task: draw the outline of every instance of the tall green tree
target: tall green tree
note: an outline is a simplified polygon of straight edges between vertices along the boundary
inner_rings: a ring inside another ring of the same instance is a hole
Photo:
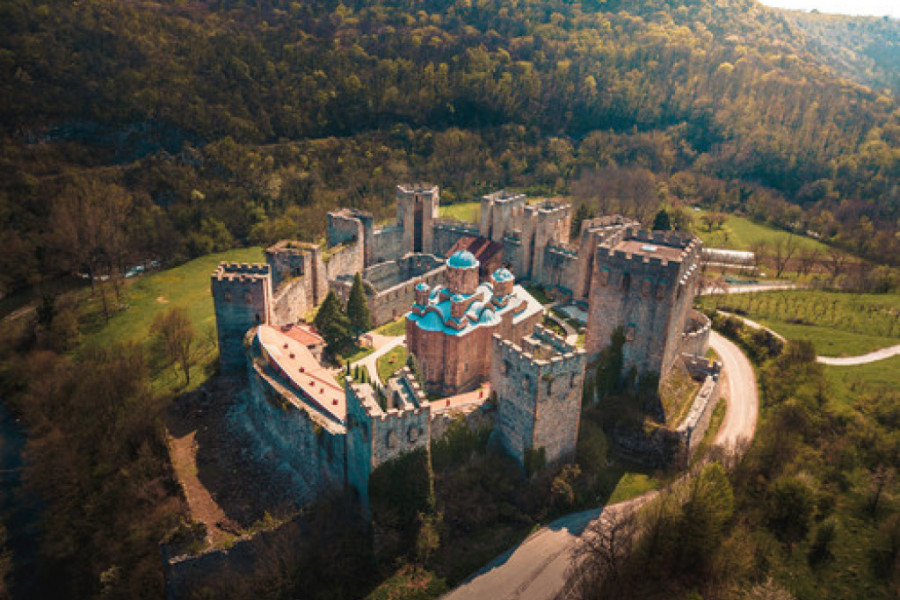
[[[362,280],[361,273],[357,272],[351,289],[347,305],[347,315],[349,318],[350,326],[354,336],[358,336],[362,333],[371,329],[371,320],[370,313]]]
[[[327,343],[327,350],[333,354],[346,347],[351,338],[350,331],[350,321],[344,311],[340,301],[333,291],[329,291],[318,311],[314,320],[314,324]]]
[[[665,209],[661,209],[655,215],[652,227],[652,231],[667,231],[671,229],[671,223],[669,215]]]

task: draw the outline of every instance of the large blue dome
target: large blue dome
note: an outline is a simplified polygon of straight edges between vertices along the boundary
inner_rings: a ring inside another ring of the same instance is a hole
[[[472,253],[466,250],[460,250],[453,254],[448,261],[447,265],[452,268],[463,269],[478,267],[479,263],[478,261]]]

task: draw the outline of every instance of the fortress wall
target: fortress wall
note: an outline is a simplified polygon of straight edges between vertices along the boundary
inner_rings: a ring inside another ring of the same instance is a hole
[[[517,279],[525,277],[525,265],[522,256],[522,245],[519,238],[512,236],[504,236],[502,240],[504,261],[509,262],[513,273]]]
[[[682,439],[687,461],[690,461],[707,431],[713,413],[720,396],[719,376],[707,375],[694,401],[686,418],[679,426],[677,430]]]
[[[435,220],[434,226],[433,247],[433,253],[439,256],[445,256],[460,239],[468,236],[479,237],[479,227],[455,221],[441,220]]]
[[[403,227],[398,225],[394,225],[374,231],[372,238],[372,264],[399,259],[403,253]]]
[[[559,286],[574,292],[573,285],[577,280],[579,268],[579,257],[573,251],[549,245],[544,251],[543,270],[535,282],[547,286]]]
[[[682,335],[681,352],[701,357],[705,356],[709,348],[709,342],[711,326],[711,321],[707,316],[696,310],[691,310],[688,320],[686,331]]]
[[[459,420],[463,421],[468,428],[473,431],[481,429],[493,429],[496,412],[496,407],[486,401],[480,404],[473,404],[448,410],[439,411],[441,404],[440,400],[432,402],[431,441],[442,438],[453,424]]]
[[[365,268],[364,251],[363,243],[358,242],[354,242],[332,248],[330,252],[330,255],[324,258],[325,276],[327,281],[331,281],[342,275],[353,275],[358,272],[362,272]]]
[[[245,353],[243,343],[246,332],[254,326],[270,321],[271,299],[271,278],[268,264],[243,264],[222,262],[211,277],[211,291],[213,298],[216,322],[220,364],[224,370],[240,371],[246,367]]]
[[[316,305],[312,302],[312,296],[310,289],[310,277],[302,276],[283,283],[273,296],[271,312],[272,323],[278,325],[297,322],[304,315]]]
[[[251,450],[261,463],[266,464],[289,481],[296,501],[302,505],[311,502],[328,490],[339,489],[343,486],[345,477],[345,429],[304,404],[297,402],[296,397],[264,372],[258,365],[252,364],[248,390],[232,418],[233,426],[243,428],[257,443]]]

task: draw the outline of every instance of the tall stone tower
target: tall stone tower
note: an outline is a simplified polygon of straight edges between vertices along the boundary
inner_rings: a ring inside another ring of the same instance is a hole
[[[551,280],[544,271],[544,260],[546,247],[551,244],[565,244],[568,240],[571,221],[571,205],[550,200],[546,200],[537,204],[525,206],[521,235],[521,251],[522,255],[521,266],[524,274],[516,276],[530,278],[533,282],[545,284]]]
[[[591,281],[586,342],[587,355],[592,358],[610,344],[612,333],[621,326],[625,334],[624,353],[624,373],[634,367],[638,374],[654,374],[664,377],[679,355],[682,335],[695,296],[702,243],[697,239],[674,232],[646,232],[627,227],[620,234],[611,236],[597,247]]]
[[[500,442],[506,451],[524,465],[526,452],[543,450],[547,465],[557,464],[572,458],[575,453],[580,416],[582,388],[586,358],[584,351],[567,344],[563,339],[542,326],[537,326],[533,334],[523,338],[521,347],[497,335],[493,335],[492,352],[491,383],[499,402],[495,428]]]
[[[403,254],[412,252],[421,253],[434,253],[434,221],[438,217],[439,197],[439,187],[428,184],[397,185],[397,208],[398,224],[403,227]]]
[[[272,295],[272,286],[270,269],[267,264],[254,264],[222,262],[213,273],[211,279],[211,290],[214,302],[221,367],[223,371],[232,371],[244,369],[246,365],[246,355],[243,344],[244,337],[251,328],[270,321],[269,315]]]
[[[516,232],[520,229],[526,205],[526,194],[517,194],[502,190],[482,197],[481,204],[479,235],[492,241],[501,242],[504,236]]]

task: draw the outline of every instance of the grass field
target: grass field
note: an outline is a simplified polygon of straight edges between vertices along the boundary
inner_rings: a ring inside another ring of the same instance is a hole
[[[780,239],[787,240],[790,234],[785,231],[756,223],[746,218],[729,214],[721,230],[706,231],[700,218],[705,213],[701,211],[694,213],[694,228],[697,236],[701,238],[705,246],[743,250],[750,250],[754,244],[761,242],[773,245]],[[812,238],[794,235],[798,247],[818,251],[823,254],[828,250],[828,246]]]
[[[452,219],[472,223],[477,223],[480,219],[480,202],[473,201],[471,202],[463,202],[439,206],[439,216],[443,218]]]
[[[836,399],[844,403],[850,403],[862,392],[880,393],[885,391],[896,393],[900,392],[900,355],[892,358],[856,366],[825,366],[825,375]]]
[[[375,329],[375,332],[385,336],[389,336],[393,337],[405,335],[406,318],[400,318],[393,321],[391,321]]]
[[[210,288],[210,276],[220,261],[258,262],[264,259],[261,248],[253,247],[209,255],[195,259],[179,266],[126,281],[123,297],[125,309],[113,315],[107,324],[103,318],[99,298],[89,296],[89,290],[82,291],[88,301],[83,306],[83,330],[85,346],[94,345],[108,346],[115,342],[133,341],[143,343],[148,339],[155,315],[175,305],[186,308],[192,321],[200,343],[200,359],[191,371],[191,389],[199,386],[206,378],[217,355],[214,311]],[[155,379],[155,386],[166,389],[179,385],[180,376],[164,372]]]
[[[701,306],[744,313],[788,338],[795,340],[806,339],[812,341],[819,355],[828,356],[854,356],[900,343],[900,294],[860,294],[815,290],[791,290],[763,293],[706,296],[699,299]]]
[[[378,376],[384,384],[396,371],[405,366],[407,359],[407,350],[405,346],[399,346],[394,348],[382,356],[376,360]]]

